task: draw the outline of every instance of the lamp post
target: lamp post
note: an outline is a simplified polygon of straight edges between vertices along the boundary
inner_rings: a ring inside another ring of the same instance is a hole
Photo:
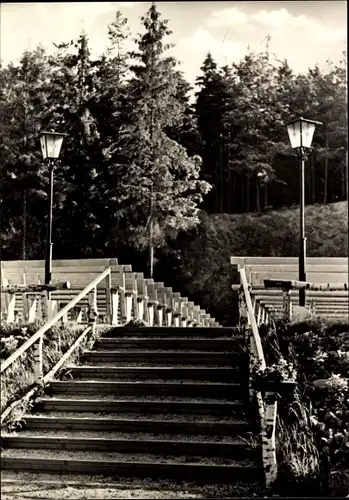
[[[307,150],[311,150],[311,145],[316,125],[322,125],[322,122],[304,119],[302,116],[290,122],[286,125],[291,145],[291,146],[296,152],[300,160],[300,239],[299,262],[299,281],[306,281],[306,249],[305,226],[304,216],[305,198],[305,162],[307,158]],[[301,288],[299,291],[299,305],[305,307],[305,288]]]
[[[45,284],[50,284],[51,280],[52,268],[52,222],[53,200],[53,178],[54,162],[59,156],[63,140],[67,134],[45,131],[40,132],[40,141],[43,158],[44,160],[48,159],[49,173],[49,206],[48,215],[47,238],[46,244],[45,267]]]

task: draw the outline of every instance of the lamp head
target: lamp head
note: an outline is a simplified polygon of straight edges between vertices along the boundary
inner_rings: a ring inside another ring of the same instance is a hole
[[[64,137],[68,134],[54,132],[50,131],[42,131],[40,134],[40,141],[42,153],[44,159],[56,159],[59,157]]]

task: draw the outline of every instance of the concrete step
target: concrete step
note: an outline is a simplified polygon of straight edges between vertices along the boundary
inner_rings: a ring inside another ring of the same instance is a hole
[[[219,328],[199,327],[186,328],[178,327],[158,327],[134,327],[130,328],[120,327],[113,327],[105,332],[104,337],[128,337],[130,336],[140,338],[148,338],[153,336],[166,338],[169,337],[186,337],[190,338],[191,336],[214,339],[215,338],[223,338],[221,337],[232,338],[244,342],[244,338],[237,328],[229,328],[223,327]]]
[[[226,416],[238,418],[244,416],[245,411],[244,404],[241,400],[231,401],[205,401],[192,398],[189,400],[174,401],[169,399],[149,400],[145,400],[140,398],[128,399],[120,399],[116,398],[110,399],[90,399],[87,397],[80,399],[76,398],[64,398],[60,397],[46,398],[39,398],[36,403],[34,408],[36,412],[50,411],[75,412],[89,412],[118,413],[157,414],[168,414],[211,415]]]
[[[24,435],[21,433],[16,436],[8,436],[2,438],[2,446],[6,449],[10,448],[31,449],[78,451],[90,451],[129,453],[142,453],[181,456],[226,457],[236,459],[244,459],[248,458],[252,460],[257,457],[256,450],[241,439],[230,440],[230,442],[222,442],[195,440],[195,436],[189,440],[180,440],[180,436],[174,439],[156,439],[153,435],[151,440],[147,435],[139,439],[134,437],[131,439],[113,438],[113,433],[108,433],[108,437],[102,437],[98,436],[98,432],[92,433],[95,437],[81,437],[65,436],[61,430],[61,435],[56,436],[48,435],[42,431],[42,435]]]
[[[255,461],[245,460],[237,460],[227,457],[215,457],[209,458],[166,455],[139,454],[125,455],[115,452],[77,451],[30,449],[11,449],[3,451],[1,459],[1,470],[50,472],[71,473],[85,473],[107,475],[113,474],[120,477],[134,477],[167,478],[175,480],[192,480],[203,483],[218,482],[233,483],[237,481],[254,481],[263,479],[263,470]]]
[[[238,343],[231,339],[208,339],[200,338],[190,339],[186,338],[184,339],[171,337],[170,339],[131,339],[107,337],[103,338],[94,345],[94,350],[114,350],[125,349],[134,351],[140,349],[147,351],[156,350],[180,350],[207,351],[232,352],[238,348],[243,349]]]
[[[140,382],[99,381],[92,380],[84,381],[76,380],[68,381],[52,381],[46,391],[47,394],[96,394],[131,395],[147,395],[154,396],[158,395],[167,396],[192,397],[225,398],[229,400],[241,397],[243,393],[243,387],[238,383],[202,383],[172,382],[166,381],[165,383],[153,382]]]
[[[65,417],[40,415],[25,415],[25,430],[34,430],[49,429],[51,433],[53,430],[90,431],[106,431],[136,433],[149,433],[155,431],[160,434],[162,433],[215,436],[244,436],[258,429],[246,420],[218,421],[213,421],[208,419],[201,421],[186,421],[185,418],[180,419],[164,420],[161,418],[130,418],[117,419],[108,417],[97,417],[93,415],[90,417],[81,417],[77,416]]]
[[[221,352],[179,351],[137,351],[129,350],[125,351],[117,350],[93,350],[85,353],[83,357],[84,361],[102,364],[105,362],[138,362],[167,363],[172,365],[181,364],[214,365],[224,364],[234,366],[239,365],[244,361],[246,362],[247,358],[241,354]]]
[[[167,367],[151,366],[147,367],[111,366],[106,366],[100,365],[98,366],[68,366],[69,374],[73,379],[87,379],[92,380],[105,379],[154,380],[152,379],[173,380],[173,379],[180,380],[202,381],[221,382],[230,382],[236,380],[241,376],[241,372],[237,368],[225,367]]]

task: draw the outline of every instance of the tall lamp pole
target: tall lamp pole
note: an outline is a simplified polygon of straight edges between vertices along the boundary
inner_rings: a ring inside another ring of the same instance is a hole
[[[43,159],[48,161],[49,173],[49,201],[48,216],[47,237],[46,244],[45,267],[45,284],[50,284],[52,272],[52,249],[53,245],[52,240],[52,225],[53,203],[53,182],[54,160],[58,159],[63,141],[64,138],[67,134],[58,133],[50,131],[42,131],[40,134],[40,141]]]
[[[286,125],[292,149],[296,150],[296,151],[300,161],[300,237],[299,260],[299,281],[306,281],[306,248],[305,225],[304,208],[305,210],[305,162],[307,159],[307,152],[311,149],[311,145],[316,125],[322,125],[322,122],[304,119],[302,116],[290,122]],[[306,302],[305,292],[305,288],[300,288],[299,293],[299,305],[304,307]]]

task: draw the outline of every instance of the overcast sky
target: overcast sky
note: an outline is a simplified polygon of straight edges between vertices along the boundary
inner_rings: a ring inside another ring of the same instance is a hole
[[[347,2],[332,0],[328,1],[258,1],[222,2],[218,1],[202,2],[157,2],[158,8],[165,19],[169,19],[169,26],[173,33],[169,40],[177,45],[171,53],[182,63],[181,68],[189,81],[193,83],[206,54],[209,50],[219,64],[227,64],[241,59],[247,51],[248,45],[254,51],[262,50],[265,38],[270,35],[270,50],[280,59],[287,58],[292,68],[297,72],[302,72],[318,63],[320,67],[325,67],[327,59],[338,60],[346,48],[347,32]],[[89,37],[92,56],[96,56],[104,51],[107,39],[107,25],[112,22],[118,9],[128,18],[132,36],[141,30],[140,17],[150,8],[151,2],[46,2],[34,2],[30,3],[4,2],[1,6],[1,50],[0,55],[4,65],[11,61],[16,62],[25,49],[34,49],[39,42],[51,53],[54,49],[53,42],[58,43],[76,38],[83,28]]]

